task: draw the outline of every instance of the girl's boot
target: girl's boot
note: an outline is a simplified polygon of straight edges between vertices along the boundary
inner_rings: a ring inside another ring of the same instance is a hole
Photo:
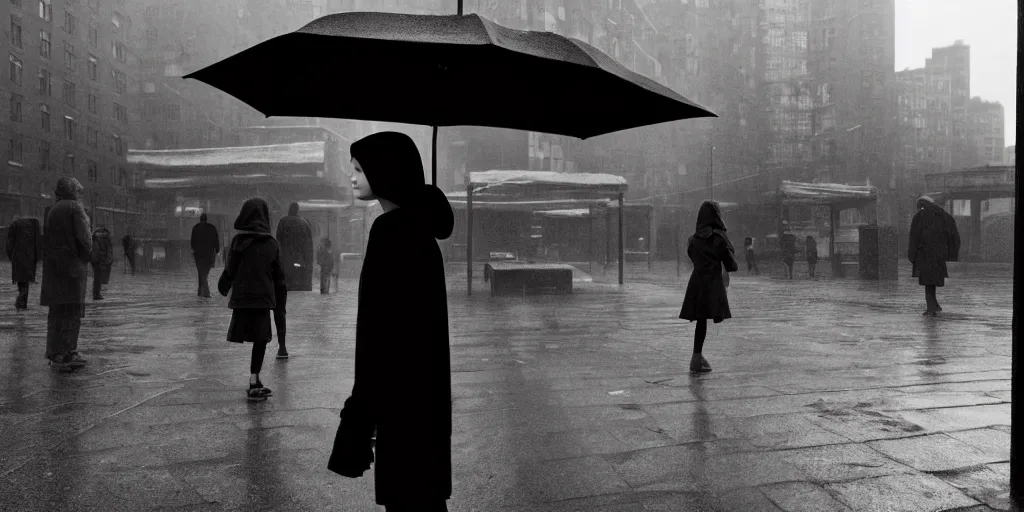
[[[711,371],[711,367],[707,360],[700,353],[694,353],[691,358],[689,368],[691,372],[702,373],[709,372]]]

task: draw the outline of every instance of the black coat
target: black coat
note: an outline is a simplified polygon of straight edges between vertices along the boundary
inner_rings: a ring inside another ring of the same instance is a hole
[[[304,219],[296,215],[283,217],[278,224],[276,237],[281,249],[281,264],[286,276],[286,284],[289,291],[312,291],[312,281],[314,257],[314,250],[312,230],[308,222]]]
[[[201,221],[194,226],[191,233],[190,245],[197,264],[206,264],[212,267],[216,259],[216,255],[220,252],[220,240],[216,227],[208,222]]]
[[[84,303],[87,284],[87,270],[91,257],[92,239],[89,219],[81,203],[70,199],[60,199],[50,210],[45,220],[43,250],[44,254],[42,283],[40,297],[40,305],[46,306]]]
[[[16,283],[21,282],[35,282],[38,262],[42,259],[41,247],[42,237],[39,220],[34,218],[21,218],[12,222],[8,231],[6,243],[6,252],[12,266],[12,281]]]
[[[449,499],[452,489],[451,449],[452,415],[449,338],[445,274],[441,252],[433,235],[416,228],[416,213],[400,208],[380,215],[371,227],[359,283],[356,335],[355,385],[345,411],[352,412],[352,402],[364,403],[370,417],[366,420],[377,427],[375,478],[377,503],[383,505],[411,497],[424,500]]]
[[[714,203],[704,202],[698,214],[697,231],[688,241],[687,254],[693,265],[693,270],[689,279],[679,318],[689,320],[712,319],[716,324],[731,317],[726,288],[726,279],[723,275],[723,271],[734,272],[738,270],[733,248],[728,240],[720,212]]]
[[[284,286],[284,276],[280,263],[278,242],[269,234],[269,225],[268,214],[265,210],[265,203],[251,201],[246,203],[234,225],[235,230],[244,231],[233,238],[228,253],[228,259],[223,272],[218,281],[218,290],[224,297],[231,293],[228,307],[234,309],[273,309],[277,306],[276,291]]]
[[[944,286],[944,280],[948,275],[946,261],[957,261],[960,247],[960,239],[955,220],[949,213],[929,201],[923,208],[919,209],[913,218],[910,231],[908,249],[908,258],[913,265],[912,276],[918,277],[920,285]]]

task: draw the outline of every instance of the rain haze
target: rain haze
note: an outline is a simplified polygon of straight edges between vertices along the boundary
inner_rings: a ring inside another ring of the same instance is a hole
[[[1014,297],[1018,11],[1011,0],[13,0],[1,2],[0,152],[0,377],[0,511],[120,510],[591,511],[1018,510],[1024,499],[1020,401],[1014,407]]]

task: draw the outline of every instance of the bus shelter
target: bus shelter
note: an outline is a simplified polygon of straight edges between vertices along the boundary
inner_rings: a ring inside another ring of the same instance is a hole
[[[835,239],[840,218],[839,213],[844,210],[855,208],[874,207],[877,203],[877,189],[872,186],[852,185],[828,183],[805,183],[786,181],[782,181],[777,191],[768,193],[768,203],[776,206],[779,213],[779,219],[783,219],[783,210],[789,206],[825,207],[829,208],[829,258],[834,270],[836,270],[835,247]]]
[[[619,207],[619,233],[618,237],[619,285],[623,284],[624,241],[623,236],[623,213],[624,196],[627,186],[625,178],[616,175],[593,173],[565,173],[546,171],[505,170],[493,170],[468,173],[465,193],[456,192],[449,194],[449,200],[454,209],[464,209],[466,213],[466,230],[467,292],[472,295],[473,249],[473,211],[478,210],[499,210],[531,213],[539,211],[591,209],[601,207],[607,208],[617,199]]]

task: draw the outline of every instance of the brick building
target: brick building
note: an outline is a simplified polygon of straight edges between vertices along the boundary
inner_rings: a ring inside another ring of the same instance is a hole
[[[991,102],[983,100],[979,97],[973,97],[968,104],[969,127],[971,136],[973,140],[973,148],[977,164],[986,165],[1000,165],[1004,164],[1005,139],[1004,134],[1005,123],[1004,108],[999,102]]]
[[[117,235],[124,223],[125,189],[132,179],[125,163],[132,111],[130,89],[133,79],[129,64],[132,24],[125,0],[13,0],[0,3],[0,17],[3,21],[0,53],[8,56],[2,79],[3,100],[0,104],[0,138],[5,156],[0,164],[0,224],[7,224],[18,215],[42,216],[52,201],[52,189],[59,175],[75,175],[86,188],[85,204],[94,224],[106,224]]]

